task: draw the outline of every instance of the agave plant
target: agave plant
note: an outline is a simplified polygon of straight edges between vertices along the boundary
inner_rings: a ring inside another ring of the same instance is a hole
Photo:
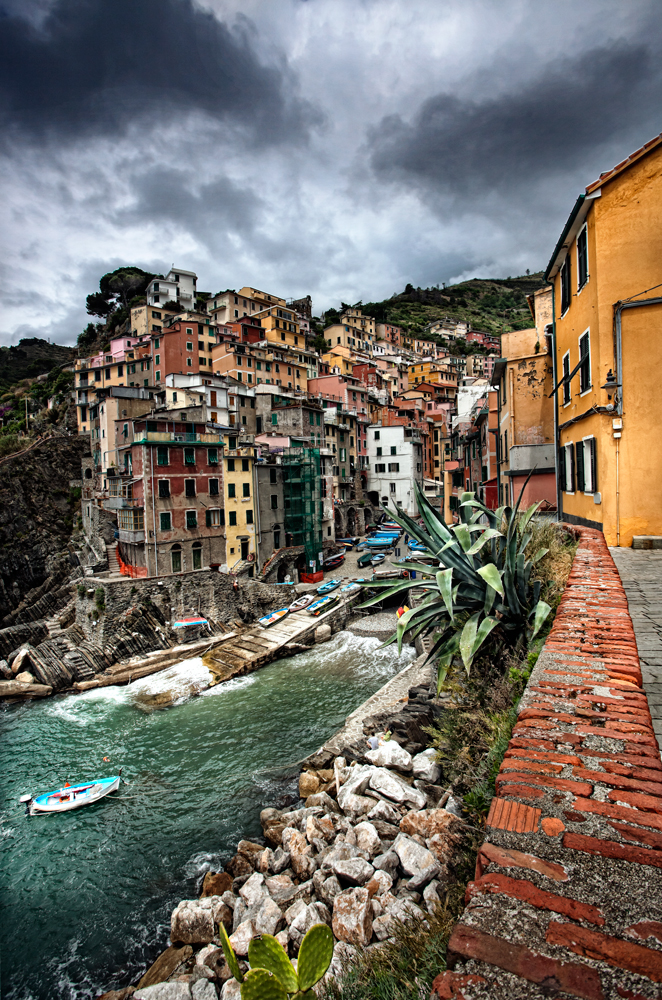
[[[394,511],[384,508],[390,516],[426,549],[426,554],[437,561],[437,566],[402,561],[395,565],[416,572],[422,578],[393,584],[385,580],[363,585],[381,590],[375,597],[360,606],[366,608],[402,591],[416,590],[422,599],[399,619],[396,632],[386,644],[397,641],[400,652],[404,633],[411,630],[413,637],[440,632],[427,658],[438,657],[438,692],[442,687],[454,656],[459,653],[468,673],[478,650],[496,628],[506,644],[513,644],[523,634],[533,639],[552,609],[540,597],[540,581],[530,581],[532,568],[549,551],[543,547],[527,560],[525,553],[532,536],[528,526],[540,503],[533,503],[524,514],[518,513],[524,486],[513,509],[507,506],[490,511],[471,491],[461,494],[459,511],[460,523],[449,526],[431,505],[415,481],[414,489],[423,527],[400,509]]]
[[[300,1000],[317,1000],[312,988],[325,974],[333,958],[334,940],[330,928],[324,924],[318,924],[311,927],[304,937],[298,955],[296,971],[282,946],[272,935],[264,934],[256,936],[249,942],[248,953],[250,968],[245,975],[241,972],[238,960],[224,926],[219,924],[219,935],[227,963],[234,977],[241,985],[241,1000]]]

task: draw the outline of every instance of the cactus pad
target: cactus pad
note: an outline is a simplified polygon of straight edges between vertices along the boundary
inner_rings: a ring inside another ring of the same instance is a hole
[[[275,975],[288,993],[293,993],[299,991],[299,982],[295,971],[285,951],[275,937],[266,934],[254,937],[249,943],[248,956],[251,969],[264,969]]]
[[[219,927],[219,934],[226,961],[234,978],[239,982],[243,982],[244,977],[239,967],[237,957],[230,942],[224,925],[220,922]]]
[[[241,1000],[288,1000],[287,992],[282,984],[273,974],[262,968],[252,969],[247,973],[241,986]]]
[[[334,942],[333,935],[330,928],[324,924],[315,924],[306,934],[300,947],[297,964],[297,974],[300,990],[304,992],[308,990],[324,976],[333,958]]]

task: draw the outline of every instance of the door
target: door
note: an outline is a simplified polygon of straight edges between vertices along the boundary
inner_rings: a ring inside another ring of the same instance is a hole
[[[249,541],[241,541],[241,559],[245,561],[248,559],[249,551]]]
[[[171,551],[171,564],[173,573],[177,573],[181,572],[181,551]]]
[[[193,568],[194,570],[202,568],[202,549],[198,548],[193,549]]]

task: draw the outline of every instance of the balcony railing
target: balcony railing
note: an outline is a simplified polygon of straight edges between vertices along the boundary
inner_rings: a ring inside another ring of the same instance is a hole
[[[208,444],[219,445],[223,445],[223,439],[221,434],[197,433],[159,432],[150,431],[143,433],[141,439],[139,431],[136,440],[142,440],[152,443],[186,443],[206,445]]]

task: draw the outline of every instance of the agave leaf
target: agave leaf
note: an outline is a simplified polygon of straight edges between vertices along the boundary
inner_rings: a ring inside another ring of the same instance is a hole
[[[234,978],[239,982],[243,982],[244,977],[239,966],[238,960],[230,942],[225,927],[222,922],[219,925],[219,935],[227,964]]]
[[[540,600],[536,605],[532,633],[531,638],[535,637],[539,630],[551,611],[551,607],[544,601]]]
[[[485,582],[489,586],[504,598],[504,588],[502,575],[494,563],[489,563],[477,570],[478,574]]]
[[[451,620],[454,616],[453,610],[452,587],[452,579],[453,569],[451,568],[436,573],[436,581],[441,595]]]
[[[496,595],[496,591],[488,584],[486,588],[486,592],[483,610],[484,614],[488,616],[492,609]]]
[[[467,555],[473,555],[477,553],[487,541],[502,534],[497,529],[487,528],[479,538],[474,541],[470,548],[467,551]]]
[[[520,533],[524,532],[531,519],[541,505],[542,501],[538,501],[531,505],[522,517],[519,526]]]
[[[548,553],[549,549],[543,547],[538,550],[531,559],[532,566],[534,565],[542,558]]]
[[[532,532],[527,532],[520,537],[518,553],[524,553],[532,537]]]
[[[422,563],[402,561],[392,563],[396,567],[408,570],[413,570],[429,577],[434,577],[437,570],[434,566],[427,565]]]
[[[481,645],[487,638],[492,631],[499,623],[498,619],[488,617],[483,619],[476,633],[471,652],[471,658],[473,659]]]
[[[473,657],[472,651],[477,632],[480,613],[476,613],[468,619],[463,628],[460,639],[459,650],[467,673],[469,673],[470,668]]]
[[[453,530],[465,554],[471,546],[471,538],[469,530],[466,524],[458,524],[453,527]]]

